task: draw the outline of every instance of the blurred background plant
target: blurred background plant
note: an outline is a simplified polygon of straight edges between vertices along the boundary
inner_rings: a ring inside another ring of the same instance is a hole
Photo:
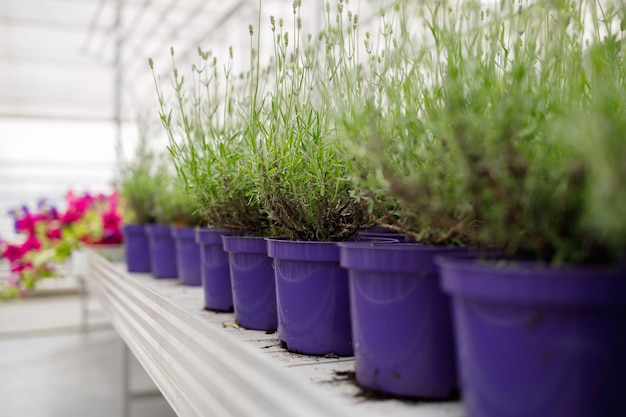
[[[496,247],[508,256],[520,256],[552,263],[608,263],[622,256],[626,248],[622,226],[608,228],[605,219],[624,218],[623,188],[614,181],[624,177],[622,165],[612,158],[624,154],[624,135],[618,131],[624,126],[623,54],[617,51],[624,34],[624,6],[620,2],[579,0],[566,2],[540,1],[502,4],[500,8],[485,9],[471,3],[458,10],[433,8],[431,27],[441,65],[432,69],[441,75],[432,87],[442,92],[440,104],[427,109],[426,118],[433,121],[433,135],[445,139],[445,145],[454,151],[457,172],[463,183],[460,198],[469,204],[470,219],[475,219],[474,236],[479,243]],[[576,133],[571,126],[582,129]]]
[[[470,239],[463,217],[467,210],[467,202],[459,197],[459,180],[453,150],[443,144],[442,139],[434,135],[429,125],[432,121],[425,117],[426,108],[441,104],[439,90],[431,88],[435,73],[429,72],[434,59],[433,48],[424,33],[415,31],[415,25],[426,28],[426,19],[415,9],[424,6],[398,1],[379,11],[377,32],[360,33],[357,14],[344,13],[328,31],[334,40],[325,53],[332,70],[324,89],[325,98],[332,102],[340,139],[352,158],[348,160],[351,176],[360,195],[367,201],[371,215],[378,225],[392,229],[425,244],[466,244]]]
[[[583,58],[585,62],[585,77],[586,105],[571,113],[558,131],[562,135],[573,142],[580,159],[584,161],[584,165],[579,165],[579,172],[583,172],[587,185],[584,198],[584,212],[580,220],[584,229],[593,241],[597,242],[607,259],[620,259],[626,262],[626,78],[625,51],[626,5],[622,2],[615,2],[605,9],[591,8],[596,22],[593,39],[603,39],[586,50]]]
[[[187,192],[185,184],[172,167],[169,159],[169,155],[163,153],[159,175],[162,185],[159,190],[154,199],[153,215],[156,223],[163,224],[170,224],[180,226],[200,226],[204,224],[197,200]]]
[[[401,216],[400,229],[412,231],[424,243],[467,242],[499,249],[505,255],[556,263],[604,263],[618,260],[626,252],[624,186],[624,164],[620,162],[626,148],[624,137],[624,56],[622,46],[626,18],[624,5],[619,2],[572,1],[554,2],[541,0],[532,2],[503,2],[497,7],[473,2],[427,4],[396,3],[397,20],[383,25],[381,44],[363,78],[343,107],[344,127],[357,160],[362,185],[379,193]],[[427,34],[409,36],[406,22],[424,21]]]
[[[70,190],[66,195],[66,209],[61,211],[42,199],[34,210],[25,206],[10,212],[15,221],[15,230],[21,238],[21,242],[9,242],[0,240],[0,257],[6,259],[9,263],[11,275],[5,283],[0,283],[0,300],[18,297],[35,288],[37,283],[44,278],[59,277],[65,272],[61,265],[69,258],[73,250],[86,245],[120,244],[122,240],[121,226],[123,213],[117,193],[93,195],[86,193],[77,195]]]
[[[124,216],[124,223],[147,224],[155,222],[155,202],[167,182],[167,172],[162,171],[163,167],[161,157],[158,151],[154,149],[153,139],[154,135],[148,124],[141,121],[138,141],[131,160],[119,160],[114,180],[116,188],[119,192],[125,207]]]
[[[520,256],[548,262],[607,262],[623,256],[626,251],[626,199],[624,154],[626,145],[622,132],[625,126],[624,59],[623,43],[626,18],[626,5],[615,1],[598,2],[583,0],[555,2],[541,0],[530,2],[506,1],[496,6],[468,1],[456,3],[440,2],[432,4],[397,1],[381,11],[379,32],[359,34],[356,17],[348,13],[330,29],[336,40],[326,54],[334,70],[326,83],[325,96],[334,103],[336,121],[347,151],[353,156],[349,165],[354,180],[377,221],[429,244],[471,244],[495,247],[508,256]],[[414,25],[427,29],[416,32]]]

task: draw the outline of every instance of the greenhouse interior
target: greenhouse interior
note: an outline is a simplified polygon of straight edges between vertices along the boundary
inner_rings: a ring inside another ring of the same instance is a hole
[[[47,417],[349,417],[626,417],[626,33],[626,3],[614,0],[2,0],[0,8],[0,416]]]

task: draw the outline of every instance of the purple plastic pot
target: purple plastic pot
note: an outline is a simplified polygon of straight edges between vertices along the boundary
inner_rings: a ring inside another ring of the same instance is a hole
[[[177,268],[175,244],[171,231],[171,226],[162,224],[151,224],[146,226],[146,230],[148,237],[150,247],[151,265],[152,273],[155,278],[177,278]]]
[[[391,238],[396,240],[400,243],[405,243],[406,239],[405,235],[399,233],[389,232],[364,231],[359,233],[359,237],[364,238]]]
[[[138,273],[151,273],[151,261],[148,237],[144,225],[131,224],[127,224],[122,226],[125,257],[127,268],[129,272]]]
[[[258,330],[277,330],[277,317],[276,294],[274,272],[272,265],[272,259],[267,256],[267,244],[264,237],[222,236],[224,250],[228,253],[234,310],[237,323],[244,328]]]
[[[195,227],[182,227],[172,226],[172,235],[175,242],[177,262],[177,273],[181,284],[192,286],[201,286],[201,262],[200,245],[196,242],[195,235]]]
[[[395,231],[389,228],[377,225],[370,227],[358,233],[395,233]]]
[[[341,265],[349,270],[352,326],[355,349],[356,379],[362,386],[394,395],[424,398],[448,398],[458,389],[454,344],[449,299],[441,290],[434,257],[440,254],[466,252],[465,248],[451,248],[399,243],[395,244],[382,244],[340,243],[341,253]]]
[[[339,355],[349,355],[353,354],[351,331],[347,271],[339,266],[339,247],[334,242],[305,242],[276,239],[267,239],[269,256],[274,259],[274,266],[278,312],[278,328],[279,338],[289,351],[314,355],[334,354]]]
[[[626,273],[597,268],[551,268],[524,262],[506,265],[469,259],[442,258],[437,260],[441,271],[443,287],[453,298],[458,350],[465,406],[469,417],[545,417],[626,416],[626,403],[624,397],[626,382]]]
[[[205,299],[205,308],[209,310],[229,312],[233,310],[233,301],[231,284],[228,255],[223,248],[222,235],[241,233],[241,231],[226,229],[196,229],[196,241],[200,244],[201,250],[201,276]]]

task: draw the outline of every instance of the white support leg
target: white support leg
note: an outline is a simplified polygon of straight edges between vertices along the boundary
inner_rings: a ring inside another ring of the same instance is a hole
[[[121,383],[122,393],[122,408],[121,417],[130,417],[130,402],[131,398],[130,385],[130,371],[130,357],[131,353],[125,342],[121,339],[122,347],[121,373],[122,379]]]

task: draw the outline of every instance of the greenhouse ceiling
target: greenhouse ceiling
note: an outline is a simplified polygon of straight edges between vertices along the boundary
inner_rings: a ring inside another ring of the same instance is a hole
[[[158,77],[166,80],[171,69],[170,46],[175,47],[178,65],[193,62],[198,47],[214,51],[216,56],[225,56],[230,45],[234,46],[236,59],[246,64],[250,44],[248,24],[259,25],[259,0],[1,0],[0,5],[0,117],[56,118],[82,120],[101,120],[130,119],[150,106],[150,100],[155,100],[153,80],[146,61],[151,57],[155,60]],[[325,0],[304,1],[301,13],[305,28],[315,31],[319,30]],[[270,14],[291,18],[291,0],[262,0],[261,33],[266,27]]]

